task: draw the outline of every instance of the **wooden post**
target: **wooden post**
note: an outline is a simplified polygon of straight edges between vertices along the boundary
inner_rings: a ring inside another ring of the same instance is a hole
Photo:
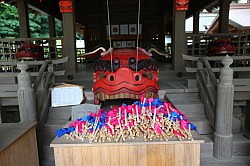
[[[20,31],[20,37],[22,38],[26,38],[30,37],[30,31],[29,20],[28,9],[28,5],[27,5],[28,3],[24,0],[18,0],[20,1],[16,1],[18,11],[19,21],[20,27],[19,25]]]
[[[203,69],[204,66],[201,60],[199,58],[197,62],[197,67],[196,78],[196,82],[198,82],[200,78],[198,73],[198,69]]]
[[[53,73],[54,73],[54,65],[52,64],[48,64],[48,72]],[[53,74],[52,82],[54,85],[55,81],[55,75]]]
[[[53,16],[49,15],[48,18],[49,30],[49,34],[50,38],[54,38],[56,36],[55,31],[55,18]],[[53,58],[58,58],[55,52],[56,50],[56,40],[49,40],[49,47],[50,57],[48,58],[55,59]]]
[[[183,72],[184,70],[184,61],[182,58],[182,53],[186,54],[186,40],[185,27],[186,11],[175,11],[174,9],[173,16],[173,27],[172,45],[172,55],[173,59],[172,62],[173,70],[179,72]]]
[[[2,107],[0,105],[0,125],[2,122],[2,118],[1,113]]]
[[[226,33],[228,32],[229,16],[230,2],[231,4],[232,0],[219,0],[219,8],[220,6],[219,15],[219,24],[218,28],[219,26],[218,31],[220,33]]]
[[[74,0],[72,0],[72,5],[73,11],[71,12],[62,13],[63,25],[63,49],[62,47],[63,55],[64,57],[69,56],[69,59],[67,63],[67,70],[68,75],[73,75],[71,74],[76,73],[76,40],[75,33],[76,35],[75,20],[75,13]]]
[[[233,108],[234,90],[234,86],[232,82],[233,80],[233,69],[229,67],[233,63],[233,59],[227,55],[222,59],[223,68],[221,68],[220,75],[220,81],[218,85],[217,92],[217,100],[215,118],[215,130],[214,134],[213,155],[214,157],[221,160],[230,160],[232,157],[232,147],[233,143],[232,126]]]
[[[28,64],[24,64],[26,63],[23,61],[20,62],[22,63],[17,64],[17,68],[22,71],[18,74],[17,78],[18,80],[18,90],[17,92],[18,96],[18,100],[20,115],[20,121],[23,122],[35,122],[37,121],[36,104],[35,94],[34,90],[31,85],[31,78],[30,74],[26,71],[28,68]]]
[[[245,129],[244,134],[249,140],[250,138],[250,120],[249,122],[250,118],[250,111],[249,113],[250,109],[250,100],[247,100],[246,104],[246,108],[245,123]]]

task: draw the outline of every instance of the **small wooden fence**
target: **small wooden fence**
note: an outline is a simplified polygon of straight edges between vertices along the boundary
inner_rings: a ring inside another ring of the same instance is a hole
[[[15,56],[15,55],[20,47],[20,43],[23,42],[25,42],[35,44],[39,44],[43,49],[44,53],[44,57],[45,59],[49,59],[54,58],[52,59],[61,58],[62,56],[62,46],[63,48],[62,42],[62,38],[7,38],[3,39],[0,39],[0,61],[12,61],[16,59]]]
[[[232,124],[233,106],[234,100],[250,100],[250,77],[245,77],[244,73],[250,73],[250,67],[242,67],[237,64],[242,61],[246,61],[250,60],[250,56],[233,56],[229,57],[228,55],[224,56],[202,57],[192,56],[183,54],[182,57],[187,63],[186,70],[187,72],[196,73],[197,86],[199,90],[199,93],[203,102],[205,111],[209,121],[214,130],[214,157],[219,159],[226,160],[231,159],[232,155]],[[234,59],[236,63],[232,66]],[[248,113],[246,113],[246,117],[249,117]]]
[[[39,121],[39,127],[43,125],[46,119],[48,111],[50,98],[50,88],[54,85],[56,76],[65,75],[66,65],[68,57],[58,59],[54,60],[38,61],[20,61],[0,63],[0,65],[7,65],[14,70],[10,72],[0,72],[0,77],[6,80],[11,79],[12,83],[0,82],[0,96],[1,100],[4,98],[10,98],[8,99],[18,98],[18,103],[20,115],[20,122],[28,122]],[[1,115],[1,109],[0,112]],[[0,121],[1,124],[1,118]]]
[[[186,54],[188,55],[200,57],[206,56],[205,57],[209,55],[209,45],[213,40],[225,38],[229,39],[237,48],[236,53],[235,52],[234,56],[249,56],[250,54],[250,33],[248,32],[244,33],[227,33],[207,34],[187,34],[186,37]]]

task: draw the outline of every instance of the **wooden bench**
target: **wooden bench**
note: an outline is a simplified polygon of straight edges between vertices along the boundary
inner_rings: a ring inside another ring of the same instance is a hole
[[[3,166],[15,166],[19,165],[26,166],[39,166],[38,151],[37,147],[36,130],[36,123],[17,123],[15,124],[1,124],[0,127],[0,165]]]

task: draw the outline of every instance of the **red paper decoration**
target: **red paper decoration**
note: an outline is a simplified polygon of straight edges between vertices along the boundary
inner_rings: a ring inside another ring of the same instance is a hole
[[[189,0],[176,0],[176,10],[188,10],[188,6]]]
[[[72,0],[61,0],[59,1],[60,11],[62,13],[69,13],[73,11],[72,2]]]

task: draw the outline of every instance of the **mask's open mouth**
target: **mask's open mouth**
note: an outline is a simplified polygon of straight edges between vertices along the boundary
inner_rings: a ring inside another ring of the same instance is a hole
[[[126,90],[126,92],[117,92],[114,94],[113,94],[102,92],[95,93],[94,97],[96,101],[97,100],[102,101],[108,100],[123,99],[140,99],[140,96],[144,93],[146,98],[154,97],[152,98],[157,98],[158,96],[157,90],[151,91],[153,90],[143,91],[136,94],[134,93],[130,93],[129,90]]]

